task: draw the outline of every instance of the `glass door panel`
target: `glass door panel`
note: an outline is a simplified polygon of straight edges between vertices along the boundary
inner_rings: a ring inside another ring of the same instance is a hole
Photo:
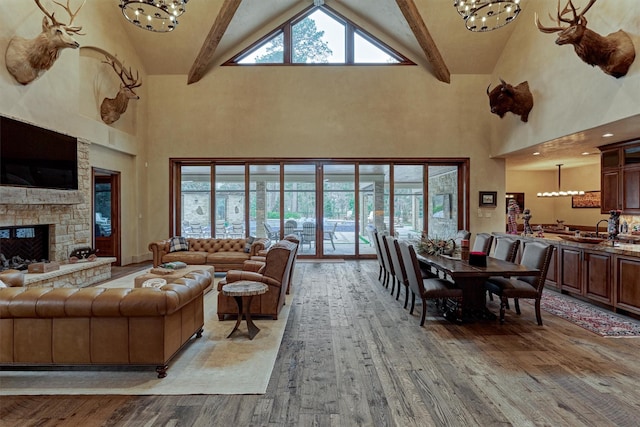
[[[250,235],[258,237],[266,237],[273,241],[280,240],[280,165],[250,165],[249,192],[249,211]]]
[[[239,239],[247,237],[245,215],[245,165],[226,165],[215,167],[215,196],[216,204],[215,209],[216,213],[215,232],[215,237],[222,238],[222,237]]]
[[[323,255],[354,255],[356,250],[356,224],[352,217],[355,209],[355,164],[335,164],[323,166],[323,216],[322,227],[319,231],[322,238]]]
[[[180,217],[182,221],[181,228],[181,235],[190,238],[206,238],[211,237],[211,166],[181,166],[181,210]]]
[[[424,220],[423,211],[424,165],[394,165],[394,182],[393,225],[394,235],[400,239],[407,239],[418,238],[422,233]]]
[[[376,229],[380,232],[388,232],[390,228],[388,221],[388,215],[385,219],[385,208],[388,212],[389,200],[389,175],[390,169],[389,165],[383,164],[359,164],[359,214],[357,220],[359,224],[359,241],[361,242],[359,249],[359,254],[375,254],[375,245],[373,233]]]
[[[300,240],[299,255],[317,255],[316,234],[316,164],[289,164],[284,166],[284,180],[283,221],[284,235],[291,234],[297,234]]]
[[[448,165],[444,166],[428,166],[428,205],[427,209],[428,219],[428,233],[430,237],[447,239],[454,238],[458,230],[458,170],[457,165]]]

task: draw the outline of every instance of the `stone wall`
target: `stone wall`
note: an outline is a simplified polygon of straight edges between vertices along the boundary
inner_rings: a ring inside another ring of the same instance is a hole
[[[458,178],[456,170],[449,172],[429,177],[429,188],[428,209],[429,213],[433,212],[433,196],[439,194],[449,194],[449,210],[447,214],[444,218],[429,218],[429,229],[428,233],[430,237],[447,239],[455,237],[458,230],[458,208],[458,196],[457,192],[458,186],[457,182]]]
[[[53,190],[45,189],[34,189],[0,186],[0,226],[43,225],[50,225],[49,236],[50,247],[49,254],[49,259],[53,261],[66,261],[71,251],[79,246],[92,246],[91,219],[91,169],[89,159],[89,143],[78,139],[78,191]]]

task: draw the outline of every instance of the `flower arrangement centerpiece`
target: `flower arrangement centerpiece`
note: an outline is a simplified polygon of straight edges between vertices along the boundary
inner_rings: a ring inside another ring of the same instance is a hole
[[[433,255],[454,255],[457,248],[454,240],[450,238],[440,238],[436,236],[432,238],[428,236],[424,231],[422,234],[420,241],[417,245],[418,252]]]

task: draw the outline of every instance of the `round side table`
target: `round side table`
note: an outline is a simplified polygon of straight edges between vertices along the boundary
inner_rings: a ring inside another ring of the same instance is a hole
[[[249,339],[253,339],[260,329],[252,322],[250,311],[251,302],[254,296],[266,293],[268,289],[267,285],[259,282],[251,281],[238,281],[223,286],[222,291],[223,295],[234,297],[238,308],[238,314],[235,326],[226,338],[230,338],[238,328],[244,315],[247,326]]]

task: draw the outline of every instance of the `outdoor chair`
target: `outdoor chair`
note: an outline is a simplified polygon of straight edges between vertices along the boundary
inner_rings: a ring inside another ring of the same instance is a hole
[[[323,233],[323,240],[327,240],[331,242],[332,247],[335,251],[335,246],[334,239],[338,222],[334,222],[330,230],[325,230]]]
[[[244,234],[244,224],[240,222],[233,222],[228,233],[229,238],[241,238],[245,237]]]
[[[286,220],[284,224],[284,233],[285,235],[292,234],[299,234],[297,230],[298,226],[297,222],[294,220]]]
[[[456,321],[461,321],[462,313],[462,302],[463,294],[462,289],[456,287],[450,282],[444,279],[438,278],[423,278],[419,263],[413,246],[405,242],[399,242],[401,258],[404,264],[408,282],[412,295],[410,314],[413,314],[416,295],[420,297],[422,301],[422,314],[420,326],[423,326],[426,318],[427,299],[453,299],[456,303]]]
[[[218,238],[225,238],[227,237],[227,233],[228,231],[226,226],[225,225],[223,220],[217,220],[215,224],[215,237]]]
[[[315,245],[316,235],[316,224],[312,222],[304,222],[302,226],[301,245],[304,249],[304,245],[307,244],[309,245],[309,249],[311,249],[311,244],[314,243]]]
[[[521,314],[519,304],[519,298],[527,298],[535,300],[535,305],[536,317],[538,325],[542,327],[542,322],[540,310],[540,305],[543,289],[546,281],[546,277],[555,246],[538,242],[529,242],[524,245],[522,257],[520,264],[539,270],[539,274],[535,276],[530,276],[506,278],[498,277],[488,279],[485,284],[486,289],[490,292],[500,297],[501,301],[500,310],[500,322],[504,324],[504,317],[507,304],[509,298],[514,298],[515,309],[517,314]]]
[[[279,232],[272,229],[271,225],[265,222],[264,226],[266,233],[266,237],[270,239],[271,240],[278,240],[279,238]]]

